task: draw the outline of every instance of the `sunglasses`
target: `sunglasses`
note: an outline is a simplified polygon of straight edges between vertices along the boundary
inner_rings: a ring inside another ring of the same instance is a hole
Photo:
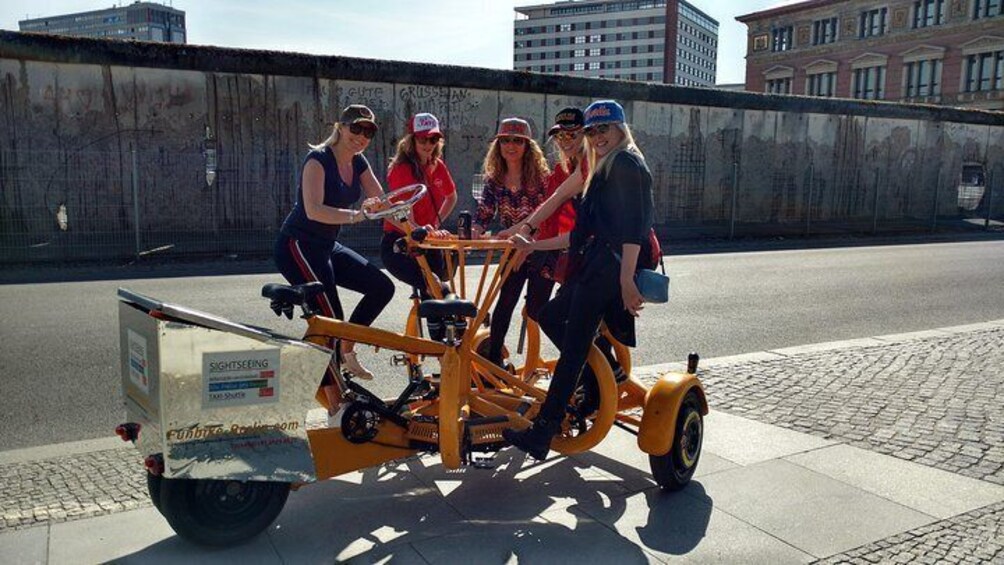
[[[602,124],[586,129],[584,134],[588,137],[592,137],[598,134],[605,134],[613,127],[609,124]]]
[[[515,144],[522,145],[526,143],[526,139],[521,137],[510,136],[498,137],[500,143],[505,144]]]
[[[416,136],[415,139],[417,143],[422,145],[433,144],[437,144],[441,141],[442,137],[440,136],[432,136],[420,137]]]
[[[562,141],[569,141],[578,139],[580,135],[581,131],[560,131],[556,133],[555,132],[554,137]]]
[[[375,127],[360,125],[362,124],[350,124],[349,127],[349,131],[354,135],[363,135],[367,139],[373,139],[377,131]]]

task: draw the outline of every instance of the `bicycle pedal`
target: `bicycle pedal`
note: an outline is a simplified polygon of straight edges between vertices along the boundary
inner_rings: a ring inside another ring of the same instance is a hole
[[[396,354],[391,356],[390,362],[391,366],[407,366],[409,363],[408,355],[404,354]]]
[[[481,469],[490,470],[496,467],[495,455],[480,457],[472,456],[471,461],[471,466],[476,469]]]

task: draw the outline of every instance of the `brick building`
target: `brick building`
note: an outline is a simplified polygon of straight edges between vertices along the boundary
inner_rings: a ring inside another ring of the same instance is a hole
[[[928,103],[1004,110],[1004,0],[811,0],[736,17],[748,27],[746,91]]]

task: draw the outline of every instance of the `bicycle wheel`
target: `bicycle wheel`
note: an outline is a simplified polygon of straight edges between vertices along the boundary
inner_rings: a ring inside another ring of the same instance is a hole
[[[587,398],[578,391],[572,397],[561,432],[554,439],[551,446],[553,450],[566,455],[587,451],[601,442],[610,430],[615,420],[618,403],[618,389],[610,366],[606,359],[596,346],[592,346],[587,359],[588,364],[596,380],[595,394],[599,396],[598,402],[589,403]],[[583,405],[588,406],[589,413],[582,413]]]

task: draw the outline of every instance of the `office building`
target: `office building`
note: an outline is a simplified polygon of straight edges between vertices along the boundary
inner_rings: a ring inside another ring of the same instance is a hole
[[[750,91],[817,96],[930,103],[1004,110],[1004,0],[891,0],[884,2],[869,0],[811,0],[736,17],[748,26],[746,89]]]
[[[172,7],[148,2],[136,2],[132,4],[93,11],[29,19],[18,22],[20,31],[87,37],[121,39],[176,43],[187,44],[187,34],[185,24],[185,12]]]
[[[514,69],[527,71],[657,82],[695,86],[709,86],[715,84],[718,35],[718,22],[683,0],[580,0],[521,7],[516,9],[518,16],[514,23]]]

